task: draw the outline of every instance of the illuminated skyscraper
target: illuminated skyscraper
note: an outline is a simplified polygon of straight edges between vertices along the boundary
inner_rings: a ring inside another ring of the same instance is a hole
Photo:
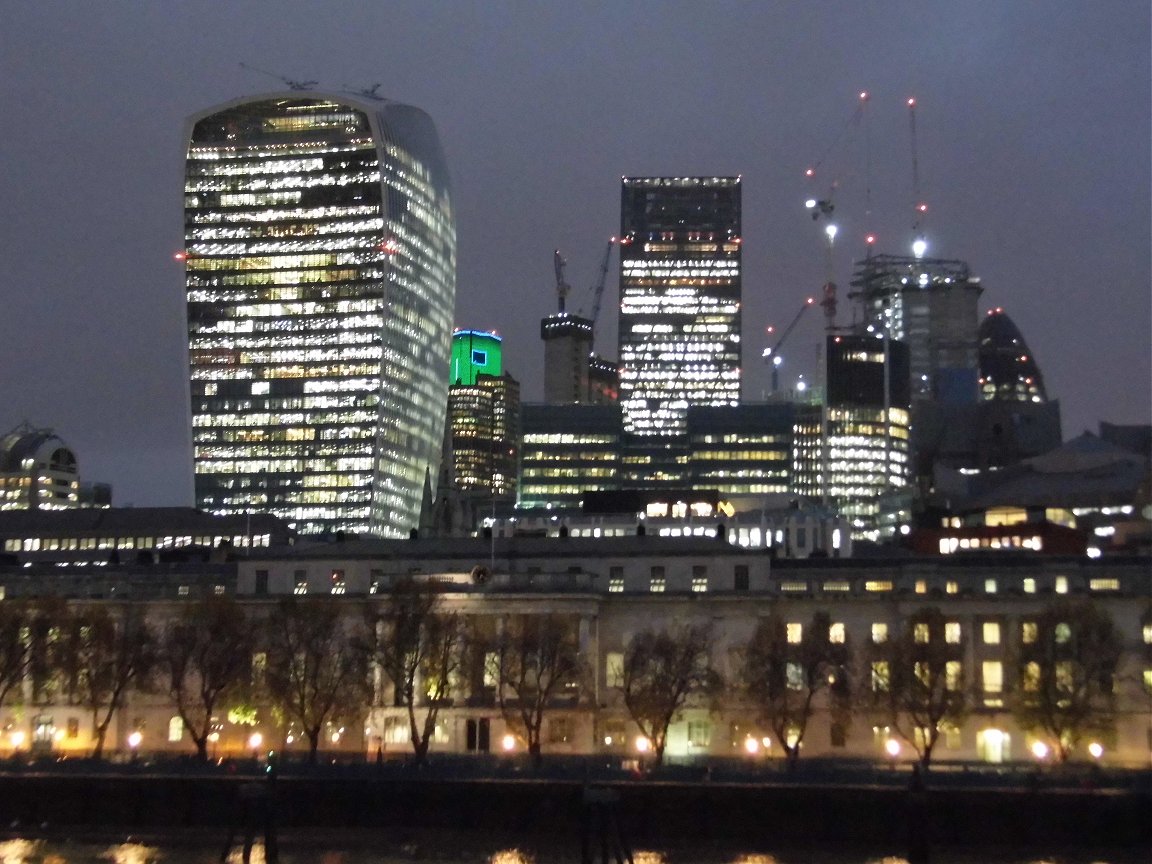
[[[437,476],[445,419],[450,332],[455,293],[455,232],[448,176],[433,123],[420,109],[373,98],[294,91],[228,103],[193,116],[188,123],[185,206],[187,294],[196,506],[217,514],[264,510],[288,520],[301,534],[342,530],[400,537],[419,524],[426,475]]]
[[[800,406],[797,411],[793,448],[794,492],[823,500],[850,520],[853,537],[875,540],[891,534],[909,520],[911,504],[909,349],[904,343],[872,334],[860,335],[828,335],[825,340],[827,379],[827,406]],[[826,449],[821,424],[826,423]]]
[[[623,466],[624,483],[631,486],[660,486],[681,484],[686,480],[688,407],[695,405],[737,405],[740,397],[741,189],[739,177],[624,177],[622,183],[621,260],[619,336],[620,350],[620,394],[627,448]]]

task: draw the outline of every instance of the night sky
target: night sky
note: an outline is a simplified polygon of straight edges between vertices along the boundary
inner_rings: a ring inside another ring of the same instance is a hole
[[[806,197],[824,197],[833,185],[842,241],[835,252],[836,279],[845,287],[868,230],[878,234],[877,251],[907,254],[913,218],[912,165],[906,98],[915,96],[922,196],[931,208],[923,224],[934,256],[966,260],[985,286],[980,309],[1003,306],[1022,331],[1063,409],[1065,439],[1105,421],[1143,424],[1152,421],[1150,225],[1150,14],[1148,1],[858,0],[851,2],[363,2],[100,2],[5,3],[0,33],[0,434],[23,421],[53,429],[77,451],[83,479],[113,482],[118,505],[192,504],[183,273],[172,254],[182,247],[183,118],[229,99],[284,89],[274,77],[242,69],[241,62],[331,90],[368,88],[427,110],[440,132],[454,182],[459,250],[456,325],[498,330],[505,338],[506,369],[521,380],[527,402],[543,396],[539,318],[555,310],[552,249],[569,258],[570,308],[586,307],[607,238],[619,230],[620,175],[743,175],[745,399],[759,399],[768,381],[760,356],[768,324],[783,326],[826,278],[822,233],[803,210]],[[813,312],[791,337],[783,382],[814,372],[821,317]],[[611,274],[598,328],[597,350],[615,358],[616,272]],[[853,121],[862,89],[872,94],[864,117]],[[816,183],[803,171],[819,161]]]

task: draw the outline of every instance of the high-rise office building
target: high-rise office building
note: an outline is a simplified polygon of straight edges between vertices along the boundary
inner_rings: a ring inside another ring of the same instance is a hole
[[[627,452],[622,468],[624,484],[635,487],[676,486],[686,481],[686,416],[689,405],[737,405],[740,397],[741,349],[741,186],[739,177],[624,177],[622,183],[619,343],[620,357],[620,393]]]
[[[213,513],[268,511],[290,522],[301,533],[343,531],[402,537],[418,524],[427,476],[437,477],[445,420],[450,333],[455,294],[455,229],[448,175],[433,124],[418,108],[368,97],[295,91],[237,100],[194,115],[188,123],[185,197],[186,265],[196,506]]]
[[[562,311],[542,319],[540,333],[545,345],[544,362],[544,402],[550,404],[570,404],[588,402],[590,394],[590,364],[593,341],[594,323],[588,318]]]
[[[928,400],[958,404],[971,404],[977,401],[978,356],[976,338],[977,302],[982,290],[979,278],[972,276],[967,264],[961,261],[876,254],[858,262],[850,296],[863,312],[862,330],[866,327],[906,343],[909,353],[910,388],[913,400]]]
[[[517,380],[503,371],[501,338],[493,332],[457,329],[452,338],[451,383],[448,394],[448,414],[453,472],[452,485],[460,491],[477,492],[496,497],[515,496],[517,485],[520,433],[520,388]]]
[[[829,335],[825,339],[827,387],[826,405],[797,406],[793,459],[796,493],[822,499],[851,522],[853,537],[875,540],[895,530],[900,519],[905,525],[910,520],[912,467],[909,444],[910,430],[909,351],[904,343],[874,334],[858,335]]]

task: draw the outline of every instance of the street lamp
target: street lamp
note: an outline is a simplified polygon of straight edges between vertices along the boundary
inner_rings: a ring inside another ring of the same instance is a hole
[[[132,763],[137,761],[139,748],[142,742],[142,734],[138,729],[129,734],[127,738],[127,743],[130,750]]]
[[[252,751],[253,758],[258,760],[259,754],[258,752],[263,742],[263,735],[259,732],[253,732],[248,739],[248,746]]]

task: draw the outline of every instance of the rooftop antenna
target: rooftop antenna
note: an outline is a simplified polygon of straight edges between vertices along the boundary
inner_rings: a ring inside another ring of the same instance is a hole
[[[381,96],[378,91],[382,85],[381,83],[375,83],[368,87],[355,88],[347,84],[343,85],[345,91],[353,93],[362,97],[384,102],[385,97]]]
[[[913,238],[912,248],[915,258],[922,258],[927,250],[927,241],[921,230],[920,217],[927,212],[928,207],[921,197],[916,126],[916,101],[915,97],[909,97],[906,102],[909,112],[909,123],[912,163],[912,174],[914,205]]]
[[[295,80],[264,69],[240,62],[240,67],[250,71],[256,72],[276,79],[287,85],[289,89],[301,91],[310,89],[320,82],[313,80]]]

